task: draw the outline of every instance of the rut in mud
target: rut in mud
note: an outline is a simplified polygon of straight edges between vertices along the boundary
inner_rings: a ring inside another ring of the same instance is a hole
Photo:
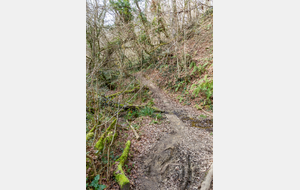
[[[134,189],[148,190],[165,189],[183,190],[186,189],[199,189],[202,181],[203,181],[206,174],[213,161],[213,138],[211,134],[213,126],[212,122],[212,118],[202,119],[198,118],[201,112],[188,107],[184,107],[172,101],[155,85],[150,81],[139,75],[139,80],[151,90],[155,99],[156,107],[166,111],[166,117],[169,122],[170,131],[164,132],[156,143],[148,152],[135,160],[138,166],[137,175],[137,179],[135,179],[135,185]]]

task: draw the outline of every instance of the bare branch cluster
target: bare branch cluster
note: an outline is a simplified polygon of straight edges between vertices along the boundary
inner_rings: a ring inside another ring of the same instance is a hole
[[[140,83],[131,73],[134,71],[139,71],[148,67],[152,64],[157,65],[161,63],[168,62],[172,56],[177,63],[177,78],[187,77],[187,65],[186,40],[196,34],[195,28],[199,28],[202,16],[210,9],[212,9],[212,4],[209,0],[202,2],[199,0],[185,0],[183,1],[175,0],[86,0],[86,95],[87,117],[87,148],[87,174],[91,179],[98,174],[103,178],[108,179],[111,174],[110,170],[112,166],[110,155],[110,151],[114,149],[113,144],[114,140],[109,142],[101,153],[93,149],[97,142],[111,123],[114,117],[119,117],[119,113],[123,110],[125,104],[129,102],[138,94],[143,92],[143,87],[131,94],[119,93],[117,97],[118,101],[109,99],[104,95],[108,91],[120,89],[124,91],[136,88]],[[113,132],[113,138],[118,130],[116,122]],[[101,160],[104,155],[109,162],[105,163]],[[118,105],[119,106],[111,106],[111,103]]]

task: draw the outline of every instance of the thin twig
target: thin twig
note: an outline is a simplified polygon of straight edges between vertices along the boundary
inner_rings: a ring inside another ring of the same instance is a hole
[[[135,135],[137,140],[140,140],[140,137],[137,133],[133,126],[131,126],[129,122],[126,120],[126,121],[133,131]]]
[[[90,155],[86,154],[86,155],[91,161],[93,168],[95,176],[96,175],[97,175],[96,169],[93,159]]]

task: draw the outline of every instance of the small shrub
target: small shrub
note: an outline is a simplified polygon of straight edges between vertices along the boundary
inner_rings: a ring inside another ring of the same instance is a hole
[[[149,107],[144,107],[146,108],[141,109],[139,113],[141,116],[152,116],[154,112],[154,110],[153,109]]]
[[[176,85],[174,86],[176,87],[175,92],[179,91],[177,90],[181,88],[180,87],[184,84],[184,81],[182,81]]]
[[[199,110],[203,109],[202,108],[202,106],[201,105],[195,104],[195,106],[194,107]]]
[[[198,83],[200,84],[196,85],[198,84],[194,84],[190,87],[195,89],[193,89],[193,94],[197,97],[200,92],[202,92],[206,95],[206,99],[209,100],[213,95],[213,80],[207,80],[207,75],[205,75],[204,79],[201,79]]]
[[[207,116],[201,114],[200,117],[205,118],[207,118]]]
[[[159,113],[157,114],[156,115],[157,120],[158,119],[162,119],[162,115],[163,114]]]
[[[160,124],[160,122],[155,120],[153,120],[149,123],[152,124]]]
[[[151,99],[147,104],[147,106],[151,106],[150,107],[154,105],[154,99]]]
[[[133,120],[131,119],[135,118],[139,116],[139,113],[138,112],[134,110],[135,111],[129,110],[131,111],[128,111],[127,115],[124,117],[128,120]]]
[[[96,188],[94,189],[97,190],[102,190],[106,188],[106,185],[101,185],[98,183],[100,178],[100,176],[98,173],[97,177],[96,175],[94,179],[89,186],[92,187]]]
[[[132,110],[128,111],[127,115],[124,117],[128,120],[133,120],[135,118],[142,116],[148,116],[153,117],[154,115],[154,109],[153,109],[150,107],[147,106],[143,108],[138,110]]]

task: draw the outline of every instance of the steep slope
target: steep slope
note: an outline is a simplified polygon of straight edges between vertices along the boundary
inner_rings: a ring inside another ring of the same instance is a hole
[[[187,105],[191,107],[194,107],[200,110],[204,109],[206,111],[212,113],[213,107],[213,12],[208,12],[206,16],[201,19],[193,28],[187,31],[190,36],[185,42],[185,46],[182,41],[181,46],[177,48],[180,50],[176,52],[174,47],[174,53],[158,68],[146,70],[144,74],[148,79],[152,79],[157,85],[168,93],[169,97],[176,101],[182,105]],[[183,53],[184,49],[186,53],[187,77],[185,78],[184,58]],[[178,67],[177,60],[179,63],[179,70]]]

